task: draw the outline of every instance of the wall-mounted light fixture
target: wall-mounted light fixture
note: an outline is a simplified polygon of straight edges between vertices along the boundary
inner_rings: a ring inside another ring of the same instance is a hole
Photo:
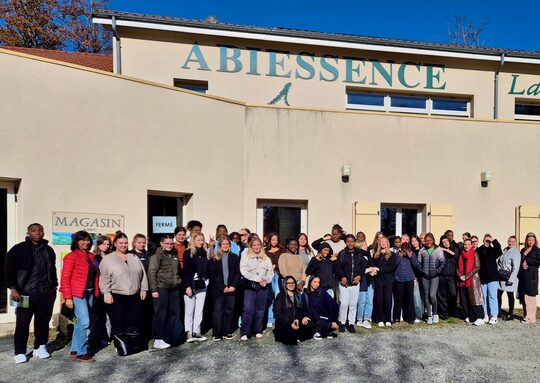
[[[485,188],[488,186],[489,181],[493,180],[492,179],[492,171],[484,171],[482,172],[481,173],[481,186]]]
[[[350,181],[349,180],[351,173],[351,166],[349,165],[343,165],[341,169],[342,181],[342,182],[346,183]]]

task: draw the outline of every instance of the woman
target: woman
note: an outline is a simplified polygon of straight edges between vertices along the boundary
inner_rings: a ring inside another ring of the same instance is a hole
[[[372,244],[368,246],[368,249],[370,252],[372,256],[376,250],[380,239],[384,237],[384,235],[381,231],[377,231],[374,237]]]
[[[286,247],[286,251],[280,257],[278,263],[280,273],[282,276],[291,275],[296,278],[298,291],[302,291],[305,284],[306,275],[304,263],[302,257],[298,253],[298,247],[299,245],[297,240],[293,238],[287,239]]]
[[[337,256],[333,254],[331,246],[327,243],[323,242],[319,248],[319,252],[316,257],[311,258],[306,270],[306,275],[311,276],[318,275],[320,286],[323,289],[333,298],[335,294],[334,294],[336,275],[338,273],[337,266]]]
[[[271,259],[272,265],[274,271],[273,276],[271,283],[271,289],[268,289],[268,293],[270,294],[269,299],[272,303],[277,296],[281,289],[279,265],[279,257],[286,251],[281,244],[280,236],[276,233],[271,233],[267,235],[269,239],[265,251],[266,255]],[[271,304],[268,309],[268,313],[267,326],[271,328],[274,323],[273,311],[273,307]]]
[[[368,267],[364,276],[361,280],[360,287],[357,312],[357,326],[360,326],[366,329],[372,329],[371,323],[373,310],[373,298],[374,294],[373,283],[373,277],[369,272],[370,268]],[[366,262],[366,265],[372,265],[372,258],[371,253],[367,250],[368,248],[367,244],[364,240],[359,242],[357,238],[356,246],[360,251]]]
[[[397,267],[395,273],[395,280],[393,289],[394,297],[394,301],[393,316],[394,322],[399,322],[402,315],[404,321],[410,324],[415,324],[414,297],[414,285],[415,275],[413,269],[418,267],[418,263],[409,243],[406,242],[402,244],[400,249],[396,255],[396,261]]]
[[[99,290],[99,286],[96,286],[99,296],[94,301],[90,315],[90,326],[88,338],[89,349],[91,354],[94,354],[101,349],[108,346],[110,337],[111,326],[110,325],[110,321],[106,313],[106,308],[103,300],[103,296]],[[111,246],[111,242],[109,237],[105,235],[100,235],[97,239],[93,250],[94,260],[98,268],[102,260],[109,252]]]
[[[160,246],[150,260],[148,275],[149,286],[153,300],[153,326],[154,348],[160,349],[164,349],[172,346],[163,340],[166,325],[169,318],[174,317],[180,320],[180,299],[179,288],[181,283],[179,262],[174,244],[173,236],[169,235],[165,235],[161,237]]]
[[[274,274],[270,258],[265,254],[261,240],[257,237],[253,237],[249,242],[246,254],[240,258],[240,270],[243,278],[244,290],[244,296],[243,311],[241,325],[241,341],[247,341],[255,334],[256,338],[262,338],[262,328],[267,299],[267,286],[271,281]]]
[[[141,334],[147,343],[152,339],[153,331],[154,301],[151,295],[147,294],[141,306]],[[149,264],[151,259],[151,253],[146,250],[147,243],[147,239],[145,235],[137,232],[132,239],[132,249],[130,252],[138,257],[143,265],[143,266],[148,277]]]
[[[76,322],[74,326],[70,356],[80,362],[91,362],[95,361],[88,350],[88,340],[87,333],[90,326],[90,312],[95,298],[99,297],[99,276],[98,267],[94,259],[94,255],[90,251],[92,244],[92,239],[89,233],[85,231],[79,231],[74,234],[71,246],[71,252],[64,257],[61,278],[61,286],[60,291],[66,301],[66,306],[70,309],[75,309]]]
[[[312,327],[315,332],[313,338],[319,340],[325,338],[334,338],[338,335],[332,331],[339,329],[338,320],[339,307],[335,300],[328,294],[325,288],[321,287],[321,279],[315,274],[310,280],[309,285],[306,290],[304,295],[307,308],[308,315],[311,320]]]
[[[174,247],[176,250],[181,269],[183,269],[184,260],[183,256],[186,250],[189,245],[189,243],[186,238],[186,229],[182,226],[177,226],[174,231]]]
[[[443,251],[444,256],[446,261],[439,277],[439,285],[437,294],[438,306],[438,312],[442,320],[446,320],[451,316],[456,316],[457,291],[456,290],[456,275],[457,261],[459,252],[458,248],[454,246],[448,237],[442,236],[440,240],[440,247]]]
[[[310,325],[311,320],[308,315],[307,308],[302,299],[302,295],[298,291],[296,287],[296,279],[292,276],[285,276],[284,281],[285,291],[279,293],[274,302],[274,315],[276,322],[274,333],[276,342],[280,342],[287,345],[295,345],[302,341],[311,337],[310,330],[307,326]]]
[[[509,277],[499,281],[498,299],[499,311],[500,313],[501,311],[503,291],[507,293],[508,303],[509,307],[507,316],[503,318],[506,321],[510,321],[514,319],[514,314],[515,298],[514,294],[517,290],[519,282],[518,277],[521,261],[521,255],[517,247],[517,240],[516,236],[510,236],[507,241],[508,247],[504,250],[502,255],[497,262],[497,265],[500,276],[502,271]]]
[[[392,296],[394,279],[394,275],[397,265],[396,256],[390,250],[389,239],[383,236],[379,240],[376,251],[373,256],[373,266],[369,272],[374,278],[374,305],[375,319],[379,327],[392,326]]]
[[[432,233],[427,233],[424,237],[424,245],[418,255],[419,269],[421,273],[424,298],[424,306],[426,311],[428,324],[439,323],[438,309],[437,294],[439,282],[439,276],[446,262],[442,249],[435,244],[435,239]]]
[[[521,251],[521,265],[519,275],[519,285],[518,289],[521,301],[524,311],[524,317],[521,323],[536,323],[536,312],[537,308],[536,297],[538,294],[538,268],[540,265],[540,252],[536,235],[533,233],[528,233],[526,236],[524,243],[525,243],[524,247]]]
[[[297,238],[298,244],[299,246],[298,251],[299,255],[303,258],[304,266],[306,269],[311,259],[315,256],[314,252],[310,246],[309,244],[307,235],[304,233],[300,233]]]
[[[206,249],[205,238],[202,233],[195,233],[192,238],[188,248],[184,254],[184,271],[183,269],[185,293],[184,298],[185,310],[184,323],[187,334],[187,342],[204,341],[208,339],[201,334],[201,325],[203,317],[203,311],[205,303],[207,288],[209,282],[208,275],[208,257]]]
[[[480,262],[479,257],[474,248],[471,239],[465,239],[463,243],[463,249],[458,260],[458,264],[457,275],[459,279],[458,283],[459,301],[464,313],[466,322],[479,326],[484,324],[483,316],[483,301],[481,284],[478,272],[480,268]]]
[[[497,265],[497,260],[502,254],[502,249],[500,243],[489,234],[485,234],[483,240],[483,244],[476,249],[480,259],[480,266],[479,275],[482,286],[484,301],[484,321],[492,325],[497,324],[498,319],[498,299],[499,275]]]
[[[237,291],[240,279],[240,272],[239,259],[237,255],[231,251],[231,242],[226,236],[218,242],[218,250],[215,256],[209,261],[209,278],[212,286],[213,312],[213,341],[221,341],[224,335],[226,339],[233,339],[232,335],[233,317],[236,299]]]
[[[359,249],[355,247],[356,238],[353,234],[348,234],[345,239],[346,248],[340,251],[337,257],[337,265],[339,285],[340,303],[339,312],[340,332],[344,332],[346,328],[351,333],[355,333],[355,327],[359,293],[359,288],[362,276],[364,276],[367,265],[365,260]]]
[[[422,297],[423,297],[421,282],[421,274],[418,269],[414,269],[415,274],[414,289],[414,296],[415,318],[415,323],[419,323],[423,318],[424,313],[424,309]],[[411,242],[412,250],[414,255],[418,260],[418,255],[421,248],[421,241],[419,236],[414,233],[411,237]]]
[[[124,332],[129,329],[132,330],[140,331],[141,303],[145,299],[148,288],[148,284],[145,270],[142,263],[139,258],[135,255],[128,253],[128,240],[127,235],[121,232],[117,234],[113,243],[116,249],[114,252],[106,256],[101,262],[99,266],[100,274],[99,286],[101,291],[104,296],[104,301],[107,306],[107,311],[112,325],[111,334],[113,336]]]

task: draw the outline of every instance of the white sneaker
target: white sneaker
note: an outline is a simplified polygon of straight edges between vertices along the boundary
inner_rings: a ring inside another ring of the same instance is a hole
[[[387,327],[391,327],[392,326],[391,322],[386,322],[385,325]]]
[[[361,321],[357,321],[356,324],[356,326],[360,326],[358,327],[363,326],[363,322]]]
[[[45,345],[41,345],[38,349],[34,349],[33,352],[33,357],[37,357],[41,359],[46,359],[51,357],[50,353],[46,350],[46,346]]]
[[[414,323],[419,323],[422,321],[420,319],[416,319],[415,318]]]
[[[317,340],[321,340],[323,339],[320,333],[318,332],[316,332],[313,337],[313,339]]]
[[[203,342],[201,341],[206,341],[207,339],[207,337],[201,335],[196,333],[193,334],[193,339],[196,341]]]
[[[439,317],[438,315],[434,315],[433,318],[433,323],[439,323]]]
[[[488,324],[494,325],[498,323],[498,322],[497,318],[493,317],[488,321]]]
[[[370,321],[365,320],[361,323],[361,327],[368,329],[371,329],[372,327],[370,323]]]
[[[473,324],[477,326],[480,326],[485,324],[484,320],[482,319],[477,319]]]
[[[170,347],[170,344],[167,343],[161,339],[156,339],[155,338],[153,347],[157,349],[165,349]]]
[[[427,318],[427,324],[429,325],[433,324],[433,317],[431,316]]]
[[[470,319],[467,317],[465,320],[466,323],[470,323]]]
[[[195,338],[194,338],[192,333],[188,331],[187,336],[186,342],[189,343],[195,342]]]
[[[22,363],[26,363],[28,360],[25,354],[18,354],[14,357],[16,365],[17,364]]]
[[[483,320],[486,324],[489,320],[489,317],[490,316],[486,315],[485,316],[483,319]]]
[[[263,337],[263,334],[262,333],[258,333],[254,336],[259,339]]]
[[[244,336],[241,336],[240,340],[243,341],[248,341],[248,339],[247,335],[242,335]]]
[[[272,328],[273,326],[273,324],[272,323],[268,323],[267,326],[267,328]]]
[[[384,325],[385,327],[384,322],[378,322],[378,327],[384,327]]]

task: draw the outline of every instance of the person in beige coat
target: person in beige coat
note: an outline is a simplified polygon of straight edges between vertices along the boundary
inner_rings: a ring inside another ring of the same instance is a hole
[[[302,256],[298,254],[298,249],[299,245],[297,239],[289,239],[286,244],[287,251],[279,257],[278,265],[280,273],[282,276],[292,276],[295,278],[297,285],[297,289],[301,291],[305,283],[306,278],[305,269],[305,265]]]

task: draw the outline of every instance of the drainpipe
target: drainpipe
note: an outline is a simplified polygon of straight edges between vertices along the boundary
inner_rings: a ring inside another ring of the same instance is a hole
[[[116,21],[116,17],[112,15],[112,29],[116,42],[116,71],[117,75],[122,73],[121,68],[121,44],[120,37],[117,30]]]
[[[494,119],[498,119],[498,90],[499,74],[503,68],[504,64],[504,59],[505,57],[504,52],[501,56],[500,65],[498,69],[495,74],[494,81]]]

